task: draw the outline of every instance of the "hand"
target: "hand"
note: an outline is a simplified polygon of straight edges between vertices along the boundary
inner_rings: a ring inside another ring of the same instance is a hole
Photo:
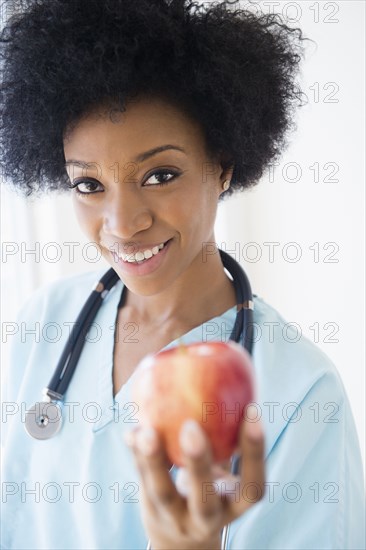
[[[181,447],[184,454],[184,467],[177,481],[180,491],[178,491],[169,473],[170,464],[163,445],[156,432],[153,428],[140,427],[127,434],[126,441],[133,451],[141,479],[141,494],[142,518],[147,532],[150,538],[153,550],[196,550],[200,549],[219,550],[221,546],[221,529],[241,515],[264,495],[264,439],[260,423],[243,420],[240,437],[240,447],[242,462],[240,479],[228,474],[223,467],[213,465],[209,441],[198,423],[190,419],[184,424],[180,436]],[[251,417],[247,410],[247,419]]]

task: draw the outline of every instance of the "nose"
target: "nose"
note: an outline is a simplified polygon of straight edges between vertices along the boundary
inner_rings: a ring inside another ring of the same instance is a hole
[[[104,234],[115,237],[121,240],[131,241],[135,235],[142,231],[149,229],[153,222],[153,215],[148,205],[144,203],[140,194],[135,191],[119,188],[116,192],[111,195],[105,206],[103,221],[103,230]]]

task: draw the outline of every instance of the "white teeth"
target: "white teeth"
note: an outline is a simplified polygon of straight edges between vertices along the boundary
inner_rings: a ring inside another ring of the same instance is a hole
[[[144,254],[145,253],[138,251],[135,255],[135,261],[141,261],[145,259]]]
[[[164,245],[164,243],[162,243],[158,245],[153,247],[152,249],[148,249],[144,251],[139,251],[135,253],[129,254],[120,253],[118,254],[119,258],[126,262],[132,263],[144,261],[144,260],[149,259],[154,255],[158,255],[159,251],[163,249]]]

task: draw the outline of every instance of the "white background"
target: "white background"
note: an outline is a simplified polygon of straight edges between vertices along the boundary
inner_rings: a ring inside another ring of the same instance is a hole
[[[216,231],[217,243],[239,260],[249,275],[254,293],[259,295],[278,310],[289,322],[297,323],[303,333],[327,353],[337,366],[349,396],[363,451],[365,440],[365,376],[364,257],[365,243],[364,218],[365,190],[364,151],[365,47],[364,26],[365,6],[363,1],[321,2],[256,2],[252,9],[281,11],[316,44],[308,44],[301,77],[302,86],[310,102],[298,112],[297,129],[290,137],[290,144],[279,164],[266,174],[256,188],[236,196],[220,205]],[[4,328],[8,322],[14,321],[17,309],[36,287],[59,277],[101,267],[104,261],[94,263],[95,250],[81,234],[74,217],[69,197],[54,196],[31,202],[2,191],[2,298],[3,344],[8,340]],[[7,345],[2,345],[2,357],[5,365],[7,360]],[[71,243],[76,243],[73,256]]]

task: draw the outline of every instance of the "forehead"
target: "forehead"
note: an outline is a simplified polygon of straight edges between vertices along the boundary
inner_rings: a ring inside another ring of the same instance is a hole
[[[111,157],[120,156],[123,151],[128,155],[133,153],[137,154],[143,150],[166,143],[176,143],[189,152],[203,154],[204,150],[204,136],[199,123],[189,116],[181,109],[166,101],[159,99],[150,99],[146,98],[127,103],[126,110],[122,112],[107,106],[101,106],[89,112],[73,126],[64,139],[64,151],[66,159],[71,156],[84,157],[86,161],[100,159],[101,155]]]

